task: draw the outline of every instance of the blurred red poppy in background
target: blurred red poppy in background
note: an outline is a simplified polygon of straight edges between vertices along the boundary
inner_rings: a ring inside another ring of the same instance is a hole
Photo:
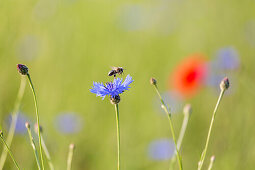
[[[173,73],[170,78],[169,83],[171,88],[173,86],[174,89],[184,97],[190,97],[194,95],[200,88],[204,83],[207,75],[207,69],[208,71],[207,63],[204,56],[205,55],[197,54],[189,57],[185,59],[175,68]]]

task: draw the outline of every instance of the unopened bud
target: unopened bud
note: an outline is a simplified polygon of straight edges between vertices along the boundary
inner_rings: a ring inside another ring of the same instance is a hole
[[[183,109],[183,113],[185,114],[189,114],[189,116],[192,112],[192,109],[191,104],[186,104]]]
[[[213,156],[215,155],[211,156],[211,162],[214,162],[215,160],[215,156]]]
[[[221,82],[220,85],[221,90],[227,90],[228,89],[230,85],[229,80],[226,76]]]
[[[155,78],[150,78],[150,83],[153,85],[157,85],[157,82]]]
[[[34,129],[35,133],[38,133],[38,124],[36,124],[38,123],[34,124]],[[40,128],[41,129],[39,129],[42,134],[43,130],[43,129],[41,125]]]
[[[75,147],[75,146],[72,142],[69,146],[69,148],[73,150]]]
[[[120,97],[121,96],[117,95],[113,97],[111,95],[110,99],[110,102],[113,104],[118,104],[120,101]]]
[[[0,132],[0,136],[3,137],[3,133],[1,129]]]
[[[28,73],[28,67],[22,64],[17,64],[17,66],[18,72],[22,75],[27,75]]]
[[[28,129],[30,129],[30,125],[27,121],[25,124],[25,127]]]

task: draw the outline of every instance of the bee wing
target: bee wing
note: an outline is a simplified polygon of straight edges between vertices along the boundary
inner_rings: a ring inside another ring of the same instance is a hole
[[[112,66],[111,69],[114,70],[115,70],[119,67]]]

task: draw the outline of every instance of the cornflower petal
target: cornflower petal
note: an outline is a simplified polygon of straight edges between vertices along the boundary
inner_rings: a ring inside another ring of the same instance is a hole
[[[122,84],[123,88],[124,86],[127,91],[129,87],[130,88],[129,86],[133,81],[132,77],[129,75],[128,74],[125,80]]]
[[[90,89],[91,92],[96,94],[98,96],[102,97],[103,100],[104,98],[104,97],[108,95],[113,97],[117,96],[122,93],[126,90],[128,90],[129,86],[133,81],[131,76],[129,75],[128,75],[123,83],[122,82],[123,79],[118,78],[114,79],[114,81],[113,82],[109,82],[104,85],[103,83],[93,82],[93,86],[92,89]]]

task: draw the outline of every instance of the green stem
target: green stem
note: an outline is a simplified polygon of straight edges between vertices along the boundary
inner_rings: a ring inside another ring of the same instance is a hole
[[[220,103],[224,94],[225,90],[223,90],[225,89],[221,90],[219,97],[214,110],[211,121],[207,137],[205,147],[201,155],[200,161],[198,163],[198,170],[201,170],[203,165],[207,150],[210,138],[213,125],[217,110]]]
[[[215,157],[213,155],[210,160],[210,164],[209,165],[208,170],[212,170],[213,165],[215,160]]]
[[[180,151],[180,148],[182,144],[182,143],[186,130],[189,119],[189,115],[191,114],[188,113],[183,115],[185,116],[184,117],[181,129],[177,143],[177,147]]]
[[[6,147],[9,153],[9,154],[13,161],[18,170],[20,170],[19,166],[14,157],[10,149],[7,144],[3,138],[3,136],[1,133],[0,137],[2,141]]]
[[[41,170],[40,162],[39,159],[38,154],[35,143],[32,136],[31,131],[29,127],[26,127],[29,135],[31,145],[34,152],[34,154],[38,168],[40,170]]]
[[[120,131],[119,116],[119,111],[118,104],[115,104],[116,119],[116,123],[117,133],[117,142],[118,156],[117,170],[120,170]]]
[[[43,136],[41,136],[42,140],[42,146],[45,154],[48,161],[49,166],[51,170],[54,170],[54,168],[50,155],[46,145],[44,141]]]
[[[74,148],[74,144],[70,144],[69,149],[68,157],[67,162],[67,170],[71,170],[72,161]]]
[[[188,113],[184,113],[184,116],[181,129],[180,132],[177,143],[177,147],[179,151],[180,149],[182,144],[183,138],[185,134],[187,126],[189,120],[189,116],[190,114]],[[176,156],[175,156],[171,159],[170,168],[170,169],[174,169],[174,166],[173,168],[175,161],[176,163]]]
[[[178,159],[179,169],[181,170],[183,169],[182,164],[181,156],[180,156],[178,147],[177,146],[175,135],[175,134],[172,121],[171,114],[168,110],[168,109],[164,101],[161,96],[161,94],[160,94],[158,89],[156,85],[154,85],[156,91],[160,99],[162,106],[162,107],[167,115],[168,117],[170,127],[172,135],[176,150],[177,157]]]
[[[18,112],[20,107],[21,101],[23,97],[25,89],[26,84],[25,77],[23,76],[21,76],[21,80],[19,89],[16,100],[14,106],[14,108],[12,116],[11,123],[9,131],[6,142],[8,146],[10,146],[11,148],[12,141],[15,131],[15,129],[18,117]],[[0,160],[0,169],[3,169],[6,159],[8,150],[5,148],[2,152]]]
[[[36,112],[36,116],[38,128],[38,134],[39,142],[39,146],[40,150],[39,148],[41,159],[42,170],[44,170],[44,163],[42,151],[41,136],[40,130],[39,126],[40,128],[39,117],[38,111],[37,100],[36,95],[33,84],[32,85],[32,81],[31,78],[29,74],[27,74],[28,79],[30,84],[31,89],[33,93],[34,99],[35,108]]]

